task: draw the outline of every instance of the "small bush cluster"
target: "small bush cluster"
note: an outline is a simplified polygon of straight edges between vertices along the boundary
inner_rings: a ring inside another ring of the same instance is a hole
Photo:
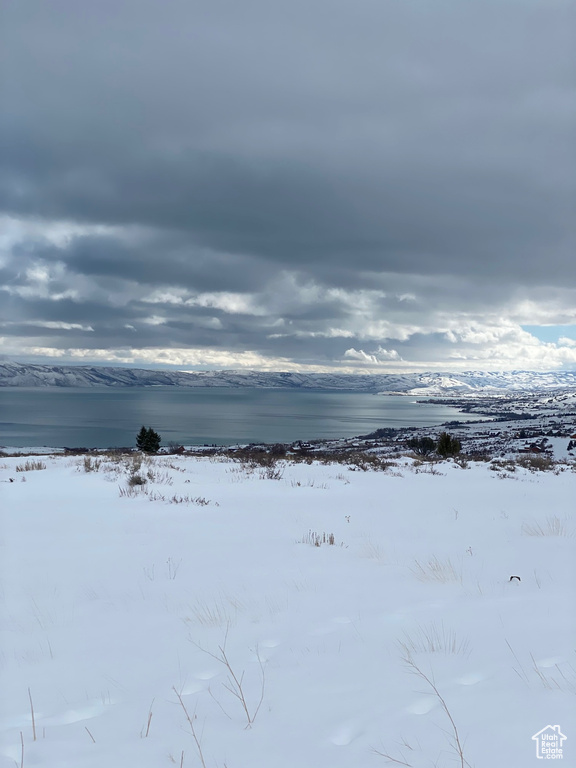
[[[412,468],[415,474],[426,474],[442,476],[444,473],[435,468],[435,462],[431,461],[427,461],[415,459]]]
[[[380,456],[373,453],[363,452],[358,452],[347,455],[346,462],[350,471],[385,471],[394,465],[393,463],[385,460]]]
[[[140,474],[134,473],[129,476],[127,482],[130,487],[141,486],[145,485],[147,482],[147,478]]]
[[[495,459],[490,463],[489,468],[492,471],[501,472],[505,473],[506,472],[514,473],[516,470],[516,464],[513,459]]]
[[[279,480],[283,479],[283,467],[272,466],[261,469],[259,473],[260,479]]]
[[[100,467],[101,467],[102,461],[98,459],[94,459],[89,455],[83,456],[83,468],[86,473],[95,472],[99,471]]]
[[[522,467],[531,471],[549,471],[554,469],[555,467],[554,463],[551,457],[540,454],[524,454],[517,459],[517,464]]]
[[[16,465],[16,472],[22,472],[40,470],[46,470],[46,464],[39,460],[27,460],[24,465]]]

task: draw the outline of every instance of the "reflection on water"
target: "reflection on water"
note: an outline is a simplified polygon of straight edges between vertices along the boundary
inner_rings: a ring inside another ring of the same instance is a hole
[[[8,446],[101,447],[130,446],[134,444],[135,434],[143,423],[160,432],[164,446],[171,441],[185,445],[263,442],[269,443],[356,436],[384,427],[433,426],[451,420],[477,420],[479,416],[460,414],[453,408],[436,404],[419,404],[409,396],[384,396],[351,392],[334,392],[286,389],[139,387],[137,388],[4,388],[0,389],[0,444]]]

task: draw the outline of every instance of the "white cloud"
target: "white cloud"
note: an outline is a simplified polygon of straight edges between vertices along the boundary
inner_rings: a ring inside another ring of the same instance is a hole
[[[161,316],[153,315],[142,319],[141,322],[145,324],[154,326],[163,325],[167,323],[167,319]]]
[[[344,356],[345,358],[354,360],[371,365],[381,365],[391,361],[400,361],[401,357],[396,350],[387,350],[380,347],[373,353],[367,353],[363,350],[358,350],[354,348],[351,348],[345,351]]]
[[[0,327],[7,328],[18,325],[29,326],[57,330],[76,330],[88,332],[94,332],[94,328],[92,326],[75,323],[69,323],[61,321],[26,320],[19,322],[0,322]]]
[[[228,314],[265,315],[266,311],[258,305],[254,296],[247,294],[221,291],[223,292],[200,293],[186,300],[185,304],[188,306],[196,306],[215,309],[218,309]]]
[[[280,333],[268,334],[267,338],[271,339],[288,338],[299,338],[303,339],[310,338],[352,338],[356,335],[351,331],[338,328],[330,328],[325,331],[302,331],[298,330],[291,333]]]

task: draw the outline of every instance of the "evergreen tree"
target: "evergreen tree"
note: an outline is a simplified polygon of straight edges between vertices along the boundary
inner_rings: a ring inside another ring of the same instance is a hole
[[[407,446],[418,455],[423,456],[427,456],[435,450],[436,445],[433,439],[429,437],[423,437],[421,438],[412,438],[407,441]]]
[[[136,438],[136,446],[138,450],[150,453],[155,453],[160,449],[161,436],[150,427],[148,428],[142,426]]]
[[[459,440],[445,432],[442,432],[439,437],[437,448],[438,454],[444,457],[453,456],[457,455],[461,449],[461,444]]]

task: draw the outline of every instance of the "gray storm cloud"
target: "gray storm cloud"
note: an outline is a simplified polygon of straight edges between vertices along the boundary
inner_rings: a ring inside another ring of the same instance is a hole
[[[574,64],[571,41],[575,7],[573,2],[391,2],[316,0],[279,5],[257,0],[233,2],[31,2],[2,4],[2,100],[0,194],[4,234],[0,239],[0,333],[7,354],[32,359],[72,359],[158,362],[157,350],[171,350],[167,363],[181,366],[350,367],[454,366],[547,367],[576,364],[576,353],[570,345],[544,345],[521,329],[522,324],[576,324],[573,215],[575,156]]]

